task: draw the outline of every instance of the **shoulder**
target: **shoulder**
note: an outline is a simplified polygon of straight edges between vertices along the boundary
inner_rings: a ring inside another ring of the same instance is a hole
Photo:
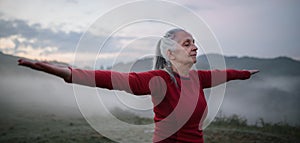
[[[190,73],[195,76],[201,79],[205,78],[210,76],[212,71],[210,70],[191,70]]]
[[[166,81],[172,81],[172,80],[168,72],[162,69],[158,70],[154,70],[148,71],[146,73],[150,74],[152,77],[160,77]]]
[[[195,74],[200,75],[204,73],[209,72],[208,70],[192,70],[191,69],[190,74]]]
[[[151,71],[136,72],[129,72],[130,75],[135,75],[143,77],[144,76],[152,76],[150,77],[155,76],[159,76],[164,77],[168,75],[168,73],[166,71],[162,70],[149,70]]]
[[[146,72],[155,76],[159,76],[164,77],[169,76],[168,73],[164,70],[151,70]]]

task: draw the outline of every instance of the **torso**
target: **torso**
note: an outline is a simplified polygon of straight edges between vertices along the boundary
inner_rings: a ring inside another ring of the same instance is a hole
[[[164,92],[152,92],[157,95],[152,95],[152,100],[154,105],[156,105],[154,108],[155,117],[154,118],[156,124],[155,129],[154,137],[153,138],[154,142],[161,141],[166,142],[170,141],[185,142],[203,142],[203,137],[201,128],[199,129],[200,122],[201,122],[203,117],[205,117],[207,104],[205,99],[203,90],[200,83],[197,72],[195,71],[191,71],[189,77],[190,78],[182,78],[175,74],[175,76],[178,86],[171,80],[169,76],[163,77],[166,82],[161,85],[159,85],[158,90],[162,91],[167,90]],[[166,93],[164,97],[158,93]]]

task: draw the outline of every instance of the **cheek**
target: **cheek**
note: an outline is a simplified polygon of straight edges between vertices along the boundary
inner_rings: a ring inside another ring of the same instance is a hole
[[[189,49],[188,47],[185,51],[188,53],[190,53],[192,50],[191,46]]]
[[[189,51],[188,53],[187,49],[184,49],[184,47],[180,47],[176,48],[173,52],[174,57],[178,59],[185,59],[188,55]]]
[[[184,55],[188,56],[191,51],[187,49],[184,49],[183,51]]]
[[[182,49],[178,50],[176,50],[176,54],[179,56],[185,56],[187,52],[186,50]]]
[[[188,57],[187,51],[183,50],[181,51],[180,51],[176,57],[178,58],[176,59],[182,60],[186,60]]]

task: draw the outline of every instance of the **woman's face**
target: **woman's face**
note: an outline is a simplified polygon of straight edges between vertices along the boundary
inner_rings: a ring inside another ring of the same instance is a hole
[[[196,63],[197,48],[195,44],[195,42],[191,34],[188,33],[184,31],[180,31],[175,34],[175,38],[172,40],[175,40],[178,44],[175,50],[174,51],[170,51],[170,59],[174,62],[180,63],[183,64],[192,64]]]

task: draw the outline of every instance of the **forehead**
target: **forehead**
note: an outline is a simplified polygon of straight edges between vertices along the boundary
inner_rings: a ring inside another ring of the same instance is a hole
[[[175,40],[179,43],[183,42],[189,39],[189,40],[193,40],[193,38],[191,34],[185,31],[180,31],[176,33],[175,36],[174,40]]]

